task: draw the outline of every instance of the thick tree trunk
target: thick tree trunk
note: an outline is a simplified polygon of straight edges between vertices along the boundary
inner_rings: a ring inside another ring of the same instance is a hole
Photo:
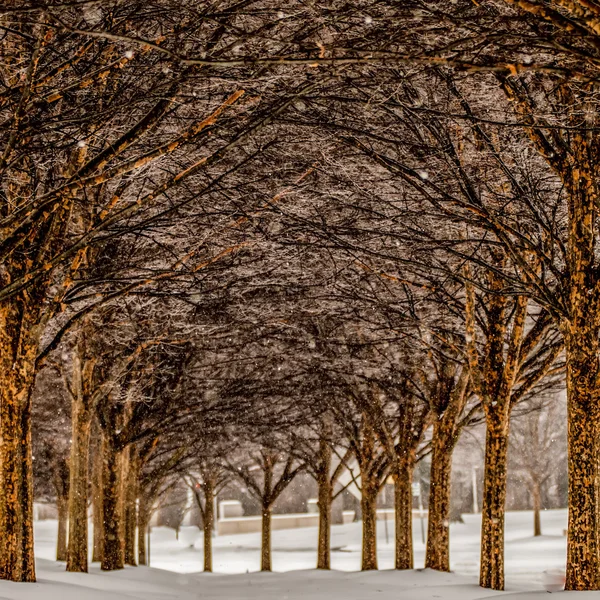
[[[362,559],[361,570],[377,570],[378,566],[377,559],[377,533],[376,510],[378,490],[377,485],[361,474],[361,500],[362,522]]]
[[[333,488],[329,474],[329,468],[325,468],[318,479],[318,503],[319,515],[318,538],[317,561],[317,569],[330,569],[331,523],[331,519]]]
[[[205,482],[204,487],[205,505],[203,519],[204,543],[204,572],[212,572],[212,539],[215,519],[214,508],[214,487],[210,479]]]
[[[508,424],[504,427],[500,424],[493,426],[488,422],[486,437],[484,481],[482,509],[481,552],[480,579],[480,586],[497,590],[504,590],[504,524],[506,489],[508,434]]]
[[[32,412],[31,394],[33,386],[29,390],[29,396],[21,414],[21,429],[23,437],[20,447],[20,458],[22,462],[20,497],[23,503],[22,510],[21,563],[21,582],[32,582],[36,581],[35,566],[33,524],[33,474],[32,441],[31,410]]]
[[[104,532],[103,529],[103,493],[102,489],[103,467],[103,449],[102,451],[103,442],[101,442],[96,450],[93,462],[92,483],[92,508],[93,530],[92,562],[102,562],[102,549]]]
[[[31,433],[31,394],[35,378],[35,360],[38,344],[27,345],[21,338],[21,330],[26,327],[16,301],[10,307],[0,312],[0,410],[0,515],[0,529],[2,536],[0,547],[0,578],[15,581],[35,581],[35,569],[33,551],[33,511]]]
[[[104,451],[103,472],[103,527],[104,531],[101,569],[109,571],[124,568],[124,540],[122,487],[122,453],[116,449],[110,439],[106,438],[103,447]]]
[[[453,444],[448,432],[440,431],[441,426],[439,422],[435,424],[432,441],[433,449],[431,462],[430,486],[428,516],[428,528],[425,563],[425,567],[446,572],[450,572],[449,545],[450,499],[451,477],[451,468]]]
[[[137,566],[137,560],[135,548],[136,542],[137,512],[138,484],[139,473],[138,468],[138,460],[135,447],[131,446],[129,449],[129,465],[127,471],[127,475],[124,494],[125,508],[124,507],[125,530],[125,564],[132,566]]]
[[[569,480],[569,513],[568,524],[566,590],[600,590],[598,554],[598,442],[599,426],[593,412],[586,410],[587,403],[581,398],[587,391],[578,379],[572,366],[568,366],[567,384],[568,388],[568,458]]]
[[[56,553],[56,560],[62,562],[67,560],[67,546],[68,524],[68,499],[59,497],[57,499],[58,525],[58,529]]]
[[[271,558],[271,525],[272,515],[270,506],[268,507],[263,507],[262,512],[262,520],[261,559],[261,571],[272,571]]]
[[[74,396],[72,403],[72,436],[70,460],[69,509],[69,538],[66,570],[70,572],[88,572],[88,468],[91,421],[91,413],[83,398]]]

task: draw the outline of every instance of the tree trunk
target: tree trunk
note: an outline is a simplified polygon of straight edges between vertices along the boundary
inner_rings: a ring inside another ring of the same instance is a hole
[[[35,379],[35,361],[38,343],[31,343],[26,333],[21,339],[21,333],[34,325],[28,325],[17,301],[9,301],[8,306],[0,312],[0,371],[2,378],[0,382],[0,485],[0,530],[2,534],[2,543],[0,547],[0,578],[15,581],[35,581],[35,569],[33,551],[33,508],[31,440],[31,393]]]
[[[214,508],[214,487],[209,478],[204,485],[205,504],[203,518],[204,544],[204,572],[212,572],[212,539],[215,519]]]
[[[567,365],[569,502],[567,553],[566,590],[595,590],[600,588],[598,533],[599,529],[598,516],[599,493],[598,474],[598,414],[600,367],[599,362],[598,329],[585,323],[586,318],[592,319],[590,314],[571,325],[571,330],[565,332],[565,342]]]
[[[532,498],[534,518],[534,536],[542,536],[541,521],[541,487],[538,481],[534,480],[532,483]]]
[[[91,421],[91,412],[85,404],[85,399],[74,395],[72,403],[72,437],[70,457],[69,512],[69,538],[66,570],[70,572],[88,572],[88,468]]]
[[[261,552],[261,571],[272,571],[271,560],[271,508],[270,507],[263,507],[262,512],[262,529]]]
[[[103,527],[104,531],[101,569],[109,571],[124,568],[124,533],[122,512],[123,508],[122,493],[122,453],[115,448],[110,438],[106,437],[103,446],[104,451],[103,470]]]
[[[21,429],[23,436],[20,446],[20,458],[22,462],[20,496],[23,503],[22,510],[21,563],[21,582],[36,582],[35,569],[33,518],[33,470],[31,413],[32,409],[31,396],[33,386],[29,390],[29,395],[21,414]]]
[[[68,514],[68,498],[57,497],[58,526],[57,544],[56,553],[56,560],[62,562],[67,560],[67,548]]]
[[[103,493],[102,488],[103,466],[103,441],[101,441],[96,450],[93,462],[92,485],[93,536],[92,562],[102,562],[102,549],[104,532],[103,529]]]
[[[412,461],[401,461],[397,468],[394,480],[395,520],[395,569],[404,570],[413,568],[413,545],[412,522],[412,478],[414,465]]]
[[[376,509],[378,490],[377,485],[361,474],[361,500],[362,522],[362,561],[361,570],[377,570],[378,566],[377,561],[377,532]]]
[[[333,488],[329,474],[329,468],[324,468],[318,480],[318,501],[319,519],[318,538],[317,561],[317,569],[321,569],[330,570],[331,523],[331,519]]]
[[[147,565],[148,563],[146,540],[150,518],[149,511],[146,503],[143,498],[140,497],[140,501],[138,513],[138,527],[137,531],[138,539],[138,565]]]
[[[137,514],[138,482],[139,475],[138,466],[138,460],[135,447],[131,446],[129,449],[129,463],[124,494],[125,507],[124,511],[125,525],[125,564],[132,566],[137,566],[136,554],[135,550],[136,540]]]
[[[427,543],[426,548],[425,567],[446,572],[450,572],[449,543],[451,469],[453,443],[447,434],[452,432],[440,431],[441,427],[438,421],[434,426],[433,439],[433,449],[431,461],[430,489],[429,498]]]
[[[486,438],[483,497],[482,504],[481,559],[480,574],[480,586],[497,590],[504,590],[504,522],[506,490],[508,435],[508,422],[503,428],[501,424],[488,424]]]

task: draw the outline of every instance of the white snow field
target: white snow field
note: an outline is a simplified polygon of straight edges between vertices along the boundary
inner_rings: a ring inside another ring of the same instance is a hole
[[[479,515],[465,515],[465,524],[451,524],[451,561],[453,573],[443,574],[427,571],[393,572],[393,522],[388,523],[389,541],[386,542],[385,522],[378,522],[379,572],[357,572],[360,566],[360,523],[334,526],[332,533],[332,572],[319,572],[313,569],[316,558],[316,528],[273,531],[273,566],[276,573],[258,573],[260,538],[258,533],[214,538],[214,574],[197,573],[202,567],[202,537],[196,528],[183,529],[177,541],[173,530],[154,528],[151,541],[151,568],[128,568],[121,572],[103,573],[94,565],[88,575],[64,573],[64,564],[53,561],[57,522],[43,521],[36,523],[36,553],[38,557],[38,584],[16,584],[0,581],[0,600],[189,600],[193,599],[258,600],[476,600],[509,594],[512,600],[530,600],[547,598],[543,583],[543,571],[560,571],[564,569],[566,541],[562,531],[566,526],[566,510],[545,511],[541,517],[545,536],[532,538],[532,514],[528,512],[508,512],[506,526],[506,557],[507,591],[501,594],[477,587],[479,543]],[[415,563],[417,569],[423,566],[424,551],[419,521],[414,519]],[[584,597],[600,600],[600,592],[589,592]],[[561,592],[561,597],[566,599],[582,593]]]

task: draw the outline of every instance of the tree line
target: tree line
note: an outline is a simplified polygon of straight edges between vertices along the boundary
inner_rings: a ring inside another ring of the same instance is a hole
[[[566,589],[599,589],[597,413],[600,314],[597,263],[597,7],[565,0],[558,9],[543,2],[437,2],[280,3],[269,1],[37,2],[11,0],[0,11],[4,61],[0,67],[1,284],[0,527],[5,543],[0,553],[1,578],[34,581],[32,514],[33,494],[32,418],[47,402],[70,396],[71,456],[56,472],[68,516],[67,569],[87,570],[87,506],[91,486],[98,554],[105,569],[119,568],[134,555],[136,519],[141,533],[155,499],[199,458],[222,466],[223,457],[252,456],[258,469],[236,465],[239,476],[264,473],[262,484],[251,485],[263,502],[263,567],[268,568],[269,512],[278,492],[299,468],[311,469],[319,483],[320,516],[325,519],[332,492],[331,453],[344,446],[360,467],[363,521],[363,568],[376,568],[374,509],[378,490],[389,475],[395,481],[396,568],[412,568],[410,483],[414,466],[424,450],[431,454],[433,472],[426,566],[448,571],[448,514],[452,451],[463,428],[481,419],[486,428],[480,584],[497,590],[504,587],[503,545],[509,424],[514,408],[551,395],[567,381],[569,489]],[[59,378],[61,392],[39,401],[35,382],[42,377]],[[326,522],[319,543],[319,567],[328,567]],[[55,407],[43,417],[64,426]],[[260,440],[259,450],[240,450]]]

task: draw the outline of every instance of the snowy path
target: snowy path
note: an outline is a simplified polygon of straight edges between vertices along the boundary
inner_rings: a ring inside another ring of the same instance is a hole
[[[479,540],[479,525],[477,516],[466,515],[464,524],[453,524],[451,532],[452,545],[451,550],[453,574],[443,574],[426,571],[396,572],[392,570],[362,573],[356,572],[360,564],[360,523],[333,527],[332,539],[332,566],[336,570],[328,573],[311,570],[316,559],[316,529],[312,528],[274,532],[273,541],[275,574],[252,573],[258,569],[260,537],[256,534],[220,537],[215,539],[215,574],[192,574],[202,566],[202,539],[195,529],[183,530],[178,542],[170,529],[155,528],[152,539],[152,568],[131,568],[115,573],[102,573],[94,566],[90,575],[66,574],[63,565],[52,562],[56,533],[56,522],[48,521],[36,523],[36,551],[38,555],[38,584],[28,585],[0,582],[0,600],[187,600],[198,599],[259,600],[471,600],[508,596],[513,600],[545,600],[547,596],[541,585],[541,573],[545,570],[565,567],[565,539],[562,532],[566,524],[566,511],[547,511],[543,516],[543,525],[546,535],[540,538],[531,538],[531,512],[508,513],[506,530],[507,592],[497,593],[477,587]],[[390,542],[386,544],[385,523],[380,522],[378,531],[380,569],[391,569],[393,558],[393,522],[388,523]],[[415,565],[422,567],[424,554],[419,522],[415,520]],[[600,593],[589,593],[585,597],[600,600]],[[573,593],[562,593],[562,598],[575,597]]]

